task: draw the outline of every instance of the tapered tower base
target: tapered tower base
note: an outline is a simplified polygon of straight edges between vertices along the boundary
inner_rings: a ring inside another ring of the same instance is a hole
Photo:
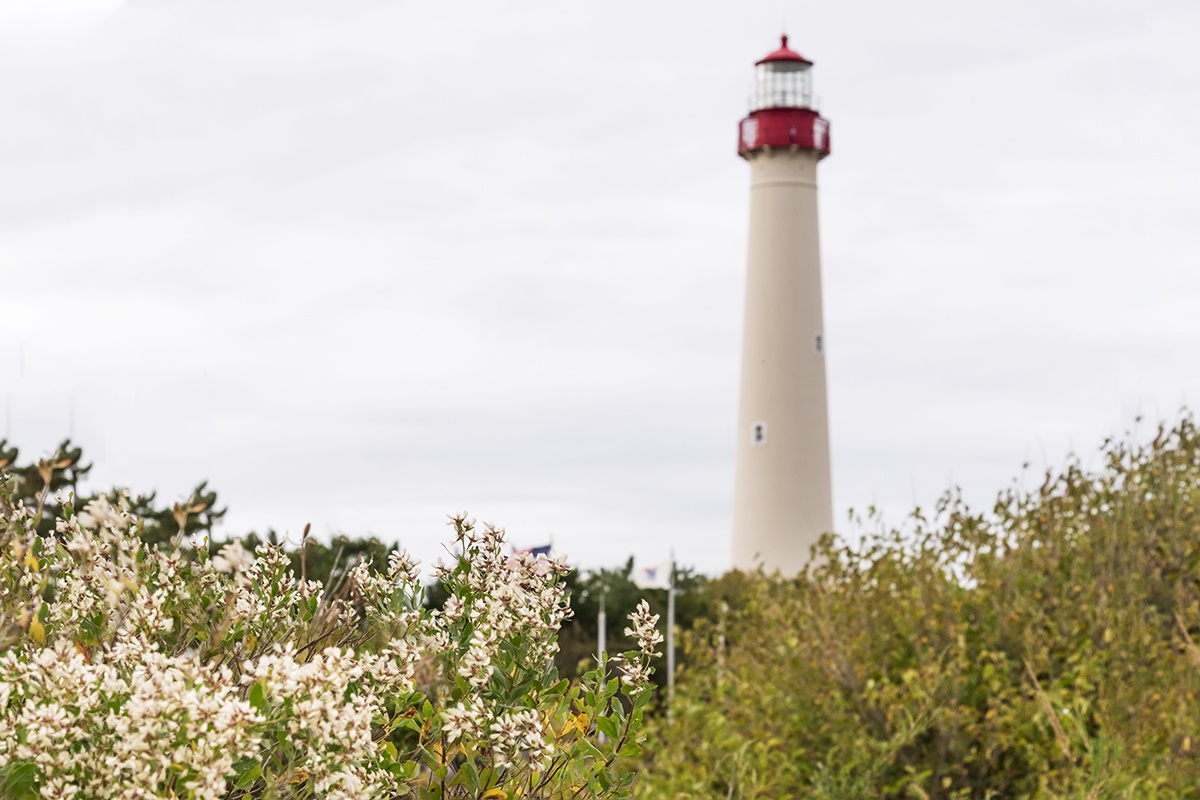
[[[818,536],[832,529],[830,459],[818,229],[816,167],[824,153],[815,150],[764,148],[745,154],[752,170],[750,228],[738,434],[733,537],[733,566],[742,570],[761,566],[791,575],[801,571]]]

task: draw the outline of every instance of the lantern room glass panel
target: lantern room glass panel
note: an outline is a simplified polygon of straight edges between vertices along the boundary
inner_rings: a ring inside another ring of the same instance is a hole
[[[811,108],[812,98],[810,64],[797,61],[770,61],[758,65],[756,69],[756,94],[754,110],[783,107],[798,108]]]

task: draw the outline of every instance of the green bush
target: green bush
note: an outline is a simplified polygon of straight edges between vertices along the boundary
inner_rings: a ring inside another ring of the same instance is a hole
[[[673,720],[658,719],[639,786],[643,798],[1005,798],[1200,797],[1200,648],[1200,435],[1190,416],[1142,446],[1109,440],[1102,449],[1103,467],[1093,473],[1074,460],[1031,492],[1007,491],[987,514],[974,513],[952,492],[928,519],[918,511],[906,530],[881,529],[853,543],[828,537],[818,546],[814,565],[795,581],[734,573],[718,582],[739,598],[732,610],[698,625],[684,638],[690,665],[681,672]]]

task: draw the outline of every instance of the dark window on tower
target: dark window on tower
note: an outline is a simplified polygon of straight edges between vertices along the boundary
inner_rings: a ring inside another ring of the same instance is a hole
[[[765,444],[766,434],[766,422],[755,422],[752,426],[752,437],[751,442],[752,446],[759,446]]]

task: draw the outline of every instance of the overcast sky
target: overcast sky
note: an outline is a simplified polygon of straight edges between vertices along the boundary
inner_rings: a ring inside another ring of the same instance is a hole
[[[734,150],[756,60],[776,46],[782,29],[809,59],[834,146],[819,175],[836,518],[874,502],[894,521],[955,485],[983,505],[1022,472],[1060,466],[1072,450],[1090,459],[1103,439],[1200,401],[1200,8],[1194,0],[765,2],[443,3],[270,0],[2,0],[0,11],[0,367],[7,437],[33,459],[70,434],[94,461],[91,488],[123,484],[173,501],[207,478],[230,508],[223,530],[375,534],[436,559],[447,513],[463,510],[506,527],[517,545],[554,544],[586,567],[677,557],[711,574],[728,567],[749,175]]]

